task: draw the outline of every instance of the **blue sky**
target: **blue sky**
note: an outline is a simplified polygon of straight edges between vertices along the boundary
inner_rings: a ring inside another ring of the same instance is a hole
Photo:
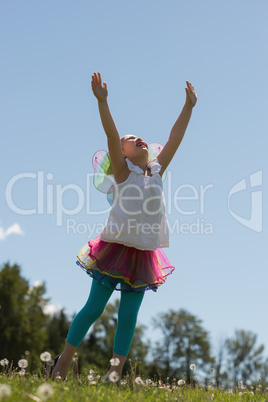
[[[159,334],[152,330],[151,319],[160,312],[183,308],[200,318],[208,331],[215,351],[221,338],[234,335],[234,329],[251,330],[258,335],[258,343],[264,343],[268,354],[268,327],[265,320],[267,313],[267,169],[267,94],[268,90],[267,19],[268,6],[266,1],[158,1],[56,1],[43,2],[29,1],[2,1],[1,6],[0,36],[1,46],[1,103],[0,262],[20,263],[23,275],[33,284],[37,281],[44,281],[52,304],[66,309],[67,314],[76,313],[87,299],[91,281],[75,264],[77,251],[88,241],[84,228],[89,225],[91,230],[104,223],[109,214],[101,212],[109,206],[104,195],[95,190],[92,184],[92,155],[99,149],[107,149],[106,138],[101,125],[96,101],[91,91],[90,78],[93,71],[100,71],[108,86],[110,107],[120,135],[130,134],[138,135],[148,142],[165,142],[185,100],[185,80],[192,82],[199,96],[185,137],[169,168],[169,176],[164,185],[170,207],[168,219],[173,230],[170,237],[170,248],[164,251],[177,269],[157,293],[147,293],[140,311],[139,323],[148,325],[147,338],[156,339]],[[60,223],[61,197],[65,210],[76,210],[68,215],[64,212]],[[174,200],[174,196],[193,198]],[[80,205],[82,193],[86,204]],[[117,293],[112,296],[111,301],[119,297]],[[208,234],[202,228],[210,228]]]

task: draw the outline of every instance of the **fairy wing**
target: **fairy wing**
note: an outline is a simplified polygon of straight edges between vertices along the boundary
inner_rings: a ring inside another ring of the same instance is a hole
[[[94,171],[94,175],[93,182],[95,187],[101,192],[107,194],[107,199],[111,206],[113,204],[113,200],[114,188],[115,181],[112,169],[111,162],[109,154],[106,150],[99,150],[93,155],[92,162],[93,167]],[[153,159],[159,154],[163,147],[160,143],[149,143],[149,160]],[[162,177],[162,181],[164,181],[166,177],[166,173],[165,171]]]
[[[110,188],[114,183],[115,181],[114,176],[112,170],[110,157],[108,152],[104,150],[98,150],[93,156],[92,163],[94,171],[94,175],[93,182],[95,186],[99,191],[107,194]]]
[[[101,192],[107,194],[107,199],[111,206],[113,203],[113,195],[114,185],[115,181],[112,169],[111,162],[109,154],[106,150],[99,150],[93,155],[92,162],[94,173],[93,183],[96,188]]]

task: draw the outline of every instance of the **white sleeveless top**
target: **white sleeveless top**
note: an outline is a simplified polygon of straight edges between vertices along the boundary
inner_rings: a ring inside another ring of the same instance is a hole
[[[156,158],[149,161],[147,165],[151,170],[152,176],[145,176],[143,170],[139,167],[135,165],[126,157],[127,166],[131,171],[128,177],[124,182],[114,185],[114,199],[107,223],[100,235],[102,240],[106,242],[119,243],[142,250],[157,250],[155,249],[169,246],[169,233],[165,209],[165,203],[162,179],[160,175],[161,166]]]

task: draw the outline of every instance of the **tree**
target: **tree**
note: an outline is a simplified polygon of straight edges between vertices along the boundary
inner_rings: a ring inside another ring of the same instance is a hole
[[[45,350],[47,336],[45,328],[46,320],[46,316],[43,311],[48,299],[44,299],[45,288],[44,284],[37,287],[30,287],[28,281],[21,276],[20,267],[16,264],[12,266],[6,263],[2,267],[0,273],[0,334],[1,354],[9,360],[13,360],[15,364],[26,351],[30,351],[33,360],[39,361],[39,354]]]
[[[224,363],[226,351],[226,340],[221,339],[219,343],[218,353],[216,357],[215,366],[215,381],[217,385],[218,386],[219,386],[228,379],[228,375],[226,371],[223,371]]]
[[[240,380],[244,382],[253,382],[258,380],[260,371],[263,364],[263,355],[264,345],[256,346],[257,339],[257,335],[249,331],[240,330],[236,330],[234,338],[226,340],[226,346],[228,357],[228,368],[230,380],[233,380],[235,383]]]
[[[70,322],[68,318],[63,309],[59,310],[61,311],[55,313],[47,318],[46,326],[47,334],[47,345],[46,347],[54,356],[58,354],[62,351],[64,347],[67,334],[70,326]]]
[[[262,387],[266,387],[267,390],[268,382],[268,359],[267,357],[262,365],[262,367],[260,373],[260,382],[262,386]]]
[[[154,318],[154,326],[162,331],[162,340],[156,344],[153,354],[162,372],[165,377],[182,376],[185,372],[188,383],[190,381],[191,374],[190,367],[191,364],[196,364],[201,369],[206,371],[210,363],[213,363],[214,360],[210,353],[210,344],[207,332],[201,326],[202,321],[185,310],[182,309],[178,311],[171,310],[167,313],[160,314],[157,318]]]

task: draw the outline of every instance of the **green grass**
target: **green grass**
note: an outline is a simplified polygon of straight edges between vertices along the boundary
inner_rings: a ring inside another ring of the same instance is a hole
[[[102,377],[97,378],[97,374],[93,374],[93,381],[97,383],[92,385],[92,377],[88,378],[88,373],[77,375],[71,373],[66,381],[58,380],[53,382],[51,379],[47,380],[42,376],[27,374],[21,376],[17,370],[0,373],[0,400],[16,402],[29,401],[33,400],[38,402],[44,400],[65,402],[76,401],[206,401],[210,400],[217,401],[232,401],[236,400],[241,401],[263,401],[268,400],[268,394],[266,395],[266,391],[254,388],[245,389],[233,388],[231,394],[229,387],[224,390],[210,389],[206,387],[195,386],[194,388],[184,385],[179,387],[175,378],[172,383],[164,384],[160,381],[154,383],[146,384],[143,378],[144,385],[137,385],[133,379],[125,378],[125,385],[119,385],[111,383],[104,383]],[[51,397],[47,399],[41,396],[38,390],[41,384],[47,385],[52,391]],[[1,398],[2,388],[2,384],[8,385],[11,390],[11,395]]]

